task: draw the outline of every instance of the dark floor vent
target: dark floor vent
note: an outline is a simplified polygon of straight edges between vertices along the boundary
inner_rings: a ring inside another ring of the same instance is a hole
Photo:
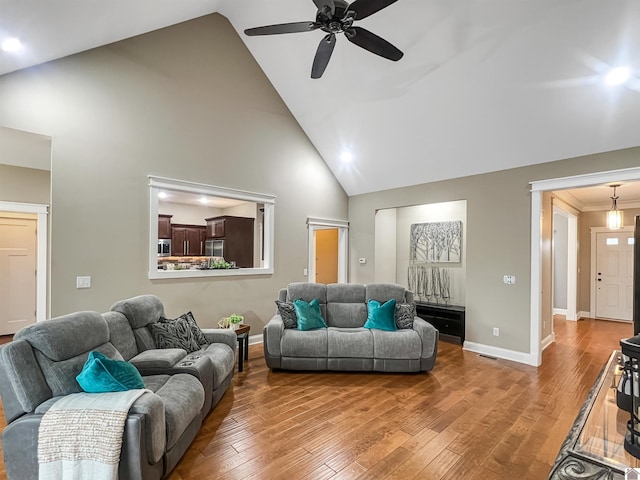
[[[493,360],[498,360],[497,357],[490,356],[485,354],[478,354],[478,356],[485,358],[487,358]]]

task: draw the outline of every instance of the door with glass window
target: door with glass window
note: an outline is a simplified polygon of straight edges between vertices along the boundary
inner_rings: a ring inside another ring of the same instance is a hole
[[[633,232],[600,232],[596,233],[596,317],[631,321],[633,314]]]

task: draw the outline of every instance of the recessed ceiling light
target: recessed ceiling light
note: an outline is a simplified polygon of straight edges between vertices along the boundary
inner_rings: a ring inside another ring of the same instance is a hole
[[[15,52],[21,49],[22,48],[22,44],[19,39],[15,38],[10,38],[5,40],[4,40],[1,45],[2,50],[8,52]]]
[[[207,204],[208,202],[207,198],[205,197],[201,197],[199,201],[203,204]]]
[[[630,68],[623,66],[611,69],[604,78],[605,83],[610,86],[615,86],[623,84],[630,78],[631,75]]]
[[[158,197],[163,199],[166,198],[167,198],[167,194],[164,192],[159,192]]]
[[[345,151],[341,153],[340,157],[341,161],[347,163],[352,161],[353,157],[354,156],[350,153],[352,152]]]

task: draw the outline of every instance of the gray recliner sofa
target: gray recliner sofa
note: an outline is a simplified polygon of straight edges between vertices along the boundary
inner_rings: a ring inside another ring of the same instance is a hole
[[[231,383],[234,374],[237,337],[233,331],[226,329],[201,329],[209,344],[207,347],[189,354],[181,349],[157,349],[147,325],[165,316],[164,307],[158,296],[146,294],[115,302],[110,311],[102,314],[109,326],[111,343],[119,350],[125,360],[129,361],[144,375],[163,373],[173,374],[178,373],[188,373],[197,377],[205,387],[205,401],[202,414],[206,415],[219,401]]]
[[[305,331],[285,327],[281,314],[276,314],[263,329],[263,344],[266,363],[271,369],[406,372],[429,371],[435,366],[439,332],[431,324],[416,316],[413,320],[412,328],[391,331],[363,328],[367,318],[367,300],[372,299],[383,303],[393,298],[398,303],[414,304],[413,294],[400,285],[390,284],[337,284],[293,283],[280,290],[278,301],[289,302],[299,299],[309,302],[318,299],[323,317],[329,327]]]
[[[38,430],[43,414],[62,396],[82,391],[75,378],[82,369],[90,351],[98,351],[110,358],[130,361],[142,375],[145,387],[150,390],[135,401],[126,419],[118,476],[119,480],[136,479],[159,479],[167,476],[176,465],[195,437],[205,416],[212,410],[229,387],[234,373],[237,340],[234,331],[219,329],[202,329],[209,345],[189,354],[183,349],[156,349],[147,325],[164,315],[164,308],[159,298],[152,295],[143,295],[116,302],[108,313],[78,312],[31,325],[16,333],[13,342],[0,347],[0,390],[7,426],[2,433],[2,449],[8,479],[26,480],[38,478]]]
[[[37,479],[39,469],[37,456],[39,427],[44,414],[57,400],[69,394],[83,392],[75,378],[82,369],[90,351],[98,351],[110,358],[122,360],[121,355],[109,340],[109,327],[98,312],[77,312],[26,327],[15,334],[13,341],[0,347],[0,393],[7,425],[2,434],[2,448],[6,472],[9,479],[26,480]],[[134,402],[126,419],[118,475],[119,479],[160,479],[173,469],[195,437],[202,423],[202,408],[205,396],[204,388],[194,375],[180,373],[175,375],[162,374],[143,377],[145,388],[152,391],[145,393]]]

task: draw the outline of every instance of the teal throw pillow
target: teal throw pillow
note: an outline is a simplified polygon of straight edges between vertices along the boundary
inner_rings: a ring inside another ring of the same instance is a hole
[[[395,316],[395,308],[396,302],[394,298],[382,304],[376,300],[368,300],[367,304],[368,314],[367,320],[363,328],[386,330],[391,331],[396,331]]]
[[[100,352],[91,350],[82,370],[76,379],[84,391],[90,393],[115,392],[144,388],[144,383],[142,378],[135,366],[128,362],[110,359]]]
[[[328,328],[322,316],[318,299],[314,299],[308,303],[299,299],[297,299],[293,302],[298,321],[297,330],[308,330],[322,328]]]

